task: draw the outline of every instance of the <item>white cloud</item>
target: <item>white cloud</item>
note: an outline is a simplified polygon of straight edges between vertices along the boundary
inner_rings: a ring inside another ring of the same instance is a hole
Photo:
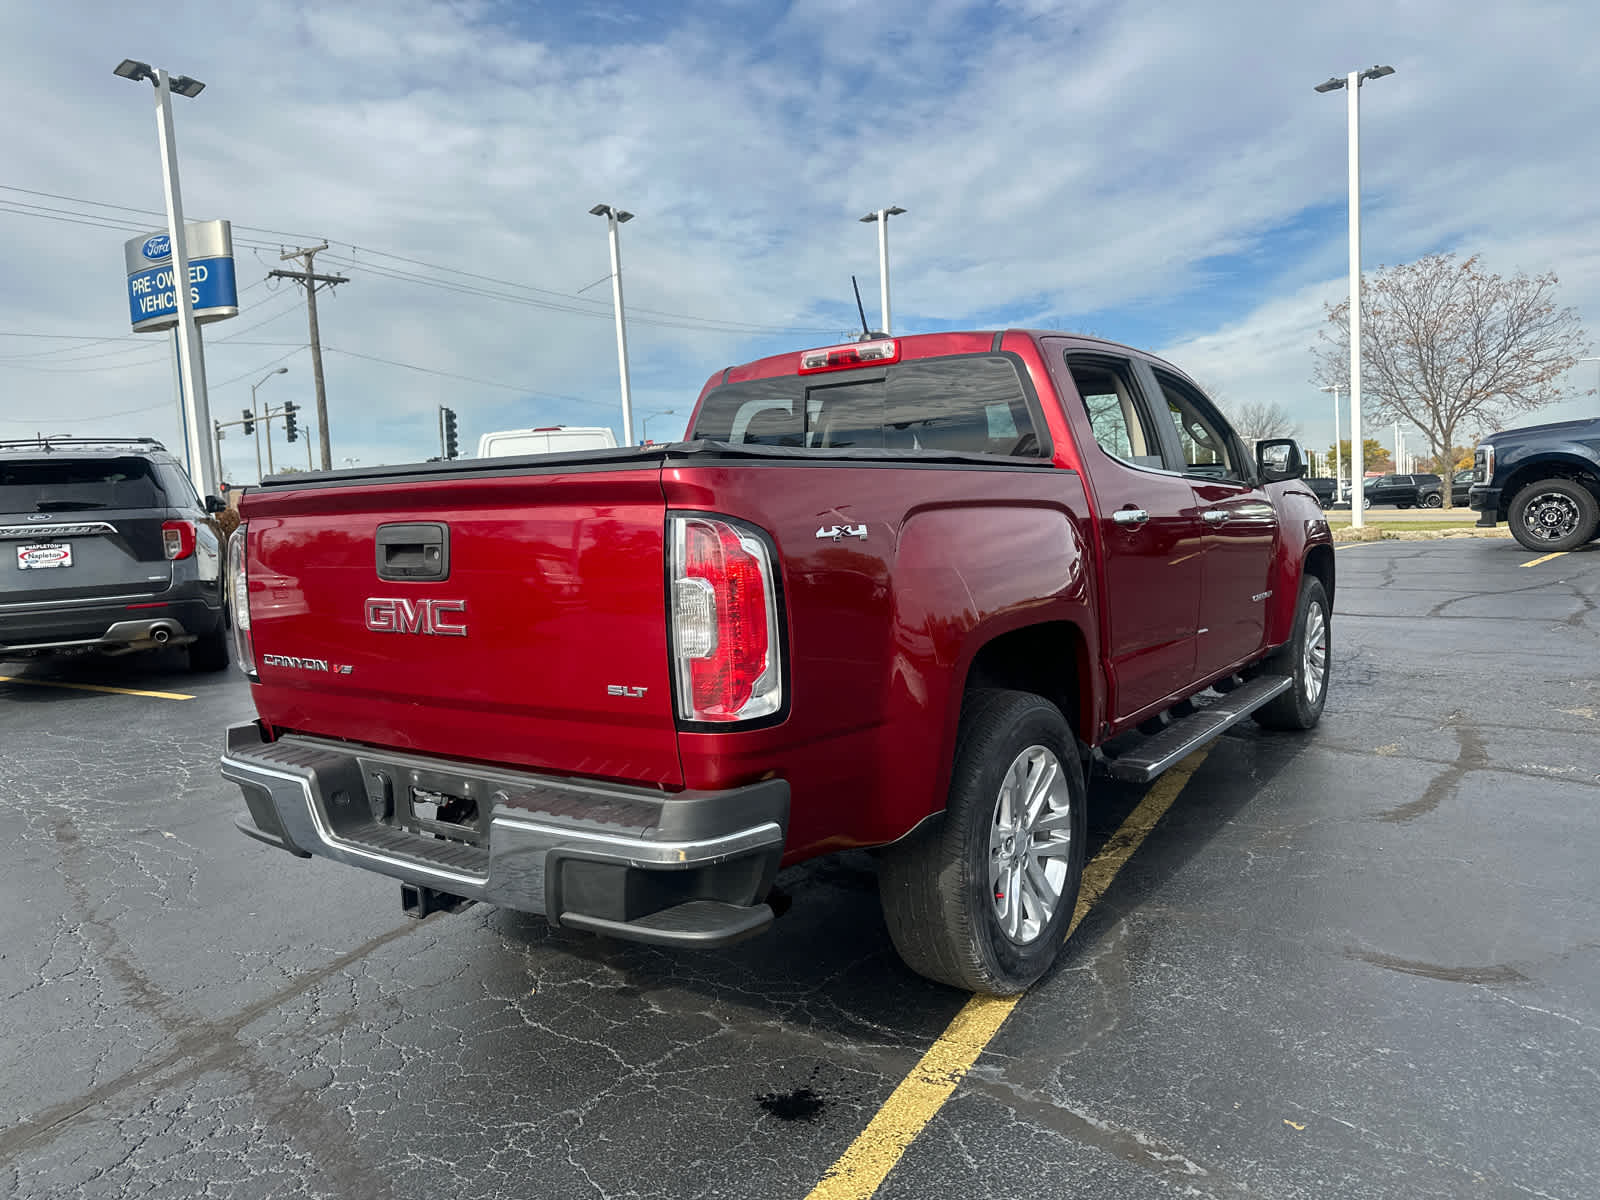
[[[173,39],[152,44],[148,15],[108,4],[91,17],[37,6],[13,17],[14,95],[32,97],[32,110],[6,128],[8,184],[150,209],[161,207],[149,98],[109,72],[121,56],[149,57],[211,85],[176,114],[188,209],[296,236],[237,231],[242,285],[276,266],[279,240],[334,239],[322,262],[353,279],[321,304],[326,345],[588,402],[570,405],[329,353],[326,364],[336,455],[393,460],[432,452],[435,404],[457,408],[467,440],[498,424],[615,421],[616,364],[605,284],[565,303],[588,316],[412,285],[384,272],[425,270],[348,248],[374,248],[569,295],[607,274],[604,225],[586,210],[603,199],[639,213],[622,235],[628,307],[819,331],[768,337],[630,324],[637,409],[686,412],[711,370],[756,355],[824,341],[853,322],[849,274],[875,297],[876,244],[856,216],[883,203],[909,209],[890,228],[899,329],[1008,317],[1152,328],[1175,360],[1242,400],[1277,399],[1313,419],[1324,403],[1307,382],[1321,301],[1342,295],[1344,160],[1344,102],[1310,91],[1327,74],[1388,54],[1399,72],[1364,95],[1368,264],[1444,249],[1485,250],[1496,269],[1560,270],[1565,301],[1600,315],[1594,163],[1585,72],[1600,16],[1580,6],[1374,3],[1303,10],[1262,2],[1210,5],[795,3],[768,20],[739,5],[675,15],[620,3],[584,11],[409,1],[394,5],[268,3],[248,9],[187,6],[160,22]],[[177,435],[165,352],[0,338],[0,436],[42,428]],[[0,332],[124,333],[119,233],[0,212],[0,245],[11,286],[0,293]],[[295,298],[256,286],[240,318],[206,332],[215,411],[230,416],[249,398],[250,372],[306,340]],[[303,351],[267,389],[309,403],[309,367]],[[230,440],[230,470],[254,463]],[[0,192],[1,199],[55,206],[59,201]],[[143,402],[155,411],[96,423]]]

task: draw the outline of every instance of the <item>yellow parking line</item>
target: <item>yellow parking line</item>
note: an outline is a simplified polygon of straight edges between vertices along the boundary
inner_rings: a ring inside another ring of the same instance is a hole
[[[61,681],[5,676],[0,676],[0,683],[12,683],[125,695],[181,701],[193,700],[195,696],[180,693],[148,690],[128,689],[109,686],[73,683]]]
[[[972,996],[875,1115],[864,1130],[811,1191],[806,1200],[865,1200],[875,1193],[912,1143],[951,1095],[1023,997]],[[1104,896],[1122,866],[1133,855],[1200,766],[1208,751],[1203,748],[1166,773],[1086,866],[1077,903],[1067,934],[1069,939],[1090,910]]]
[[[1571,552],[1567,551],[1551,553],[1524,563],[1519,565],[1524,568],[1532,567],[1562,556]]]

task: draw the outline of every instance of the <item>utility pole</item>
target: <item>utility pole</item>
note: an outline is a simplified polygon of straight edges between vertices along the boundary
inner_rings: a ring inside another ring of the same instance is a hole
[[[222,422],[214,420],[215,454],[216,472],[215,478],[219,483],[221,479],[221,463],[222,457],[221,442],[224,436]]]
[[[321,464],[322,470],[331,470],[331,452],[316,300],[317,285],[322,282],[331,286],[349,282],[348,278],[340,276],[319,275],[314,272],[314,256],[329,246],[325,241],[317,246],[280,254],[280,261],[301,260],[305,263],[305,271],[271,270],[268,276],[291,279],[306,284],[311,350],[315,390]]]

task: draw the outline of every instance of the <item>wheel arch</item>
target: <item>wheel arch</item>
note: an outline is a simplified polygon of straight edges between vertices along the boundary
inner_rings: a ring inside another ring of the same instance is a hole
[[[1600,501],[1600,469],[1592,462],[1575,454],[1548,453],[1531,460],[1518,463],[1501,488],[1498,517],[1505,520],[1516,495],[1529,485],[1550,478],[1563,478],[1581,484]]]
[[[984,639],[977,639],[968,661],[957,700],[961,703],[973,689],[997,688],[1029,692],[1047,698],[1061,710],[1074,734],[1085,744],[1094,744],[1099,721],[1093,677],[1093,660],[1088,640],[1077,622],[1062,619],[1034,623],[990,633]]]
[[[1321,582],[1331,610],[1334,602],[1336,573],[1334,548],[1328,544],[1319,544],[1312,547],[1307,554],[1303,568],[1303,576],[1307,575],[1315,577]]]

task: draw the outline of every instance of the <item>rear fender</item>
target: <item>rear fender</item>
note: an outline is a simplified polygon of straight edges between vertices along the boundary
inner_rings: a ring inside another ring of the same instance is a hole
[[[1093,683],[1099,648],[1090,596],[1089,563],[1080,519],[1055,506],[986,506],[979,515],[968,508],[926,509],[907,518],[895,565],[894,648],[882,760],[886,773],[878,792],[893,809],[881,815],[896,838],[946,804],[964,695],[974,665],[986,647],[1004,637],[1043,625],[1070,631],[1075,640],[1076,669],[1063,694],[1073,694],[1079,731],[1099,728],[1103,697]],[[916,767],[908,772],[906,747],[918,747]]]

